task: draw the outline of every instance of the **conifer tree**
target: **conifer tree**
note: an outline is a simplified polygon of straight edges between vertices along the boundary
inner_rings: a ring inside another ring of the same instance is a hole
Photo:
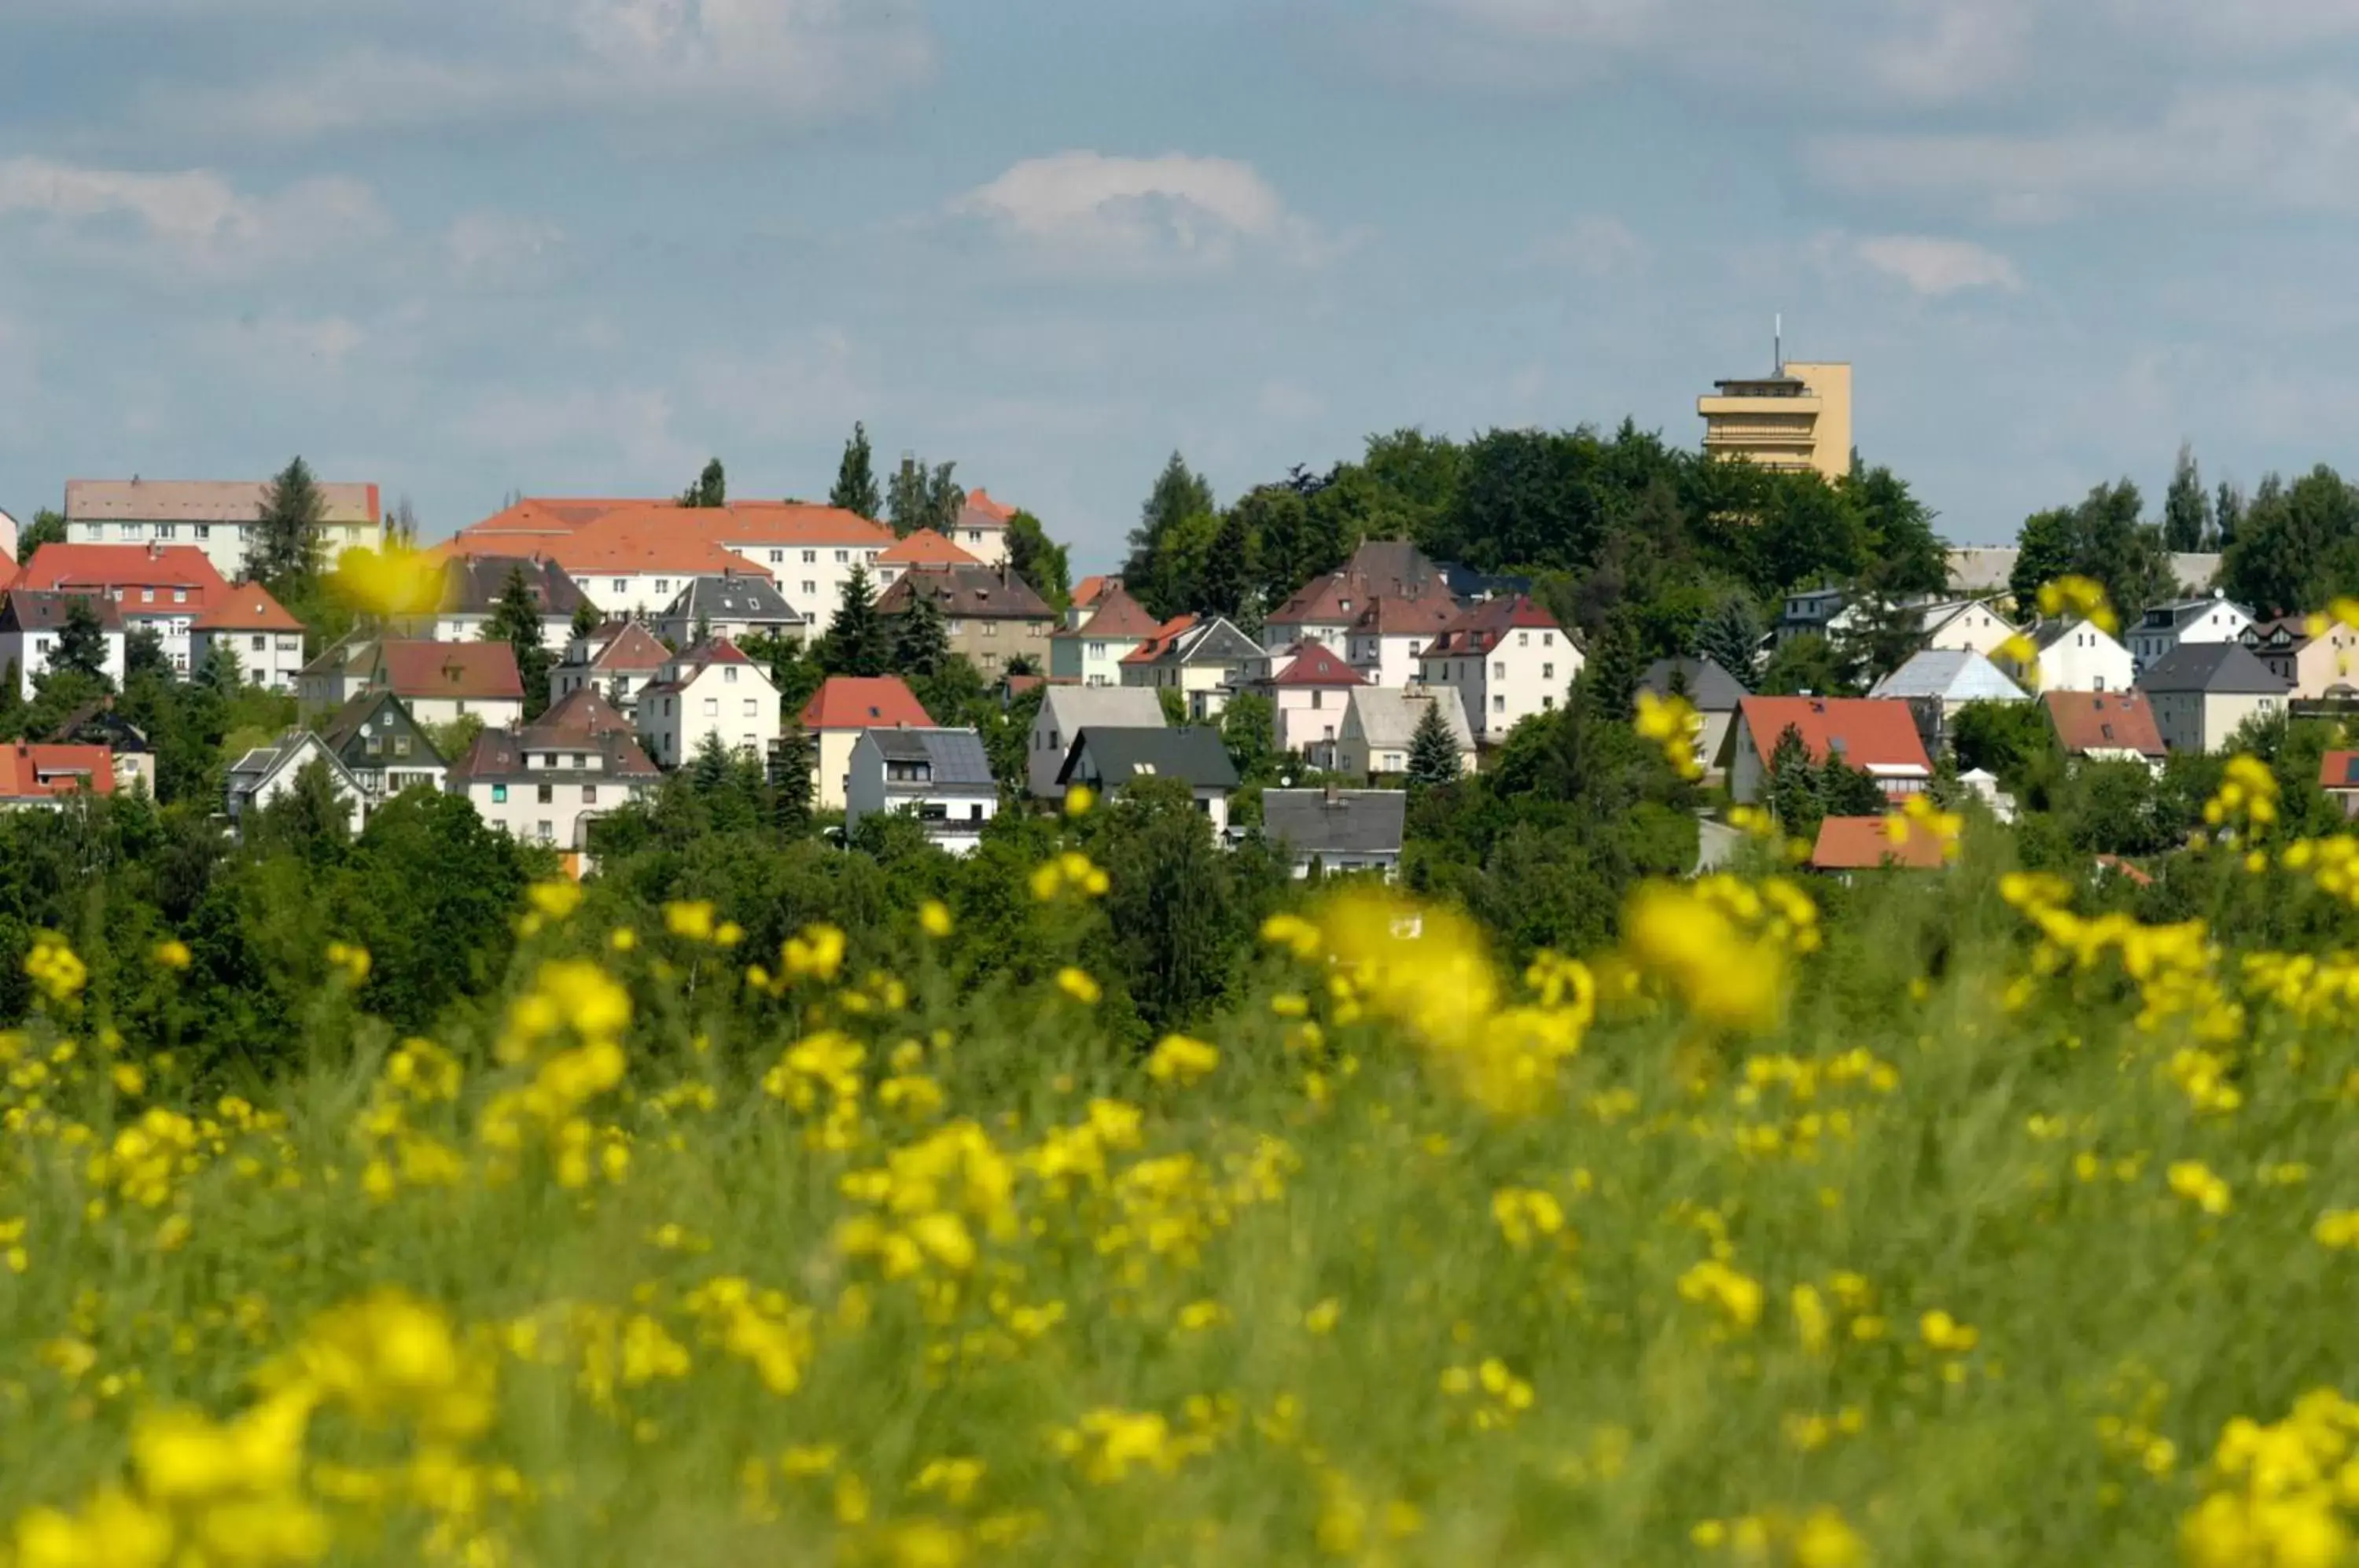
[[[1408,778],[1414,788],[1432,788],[1455,782],[1461,776],[1461,754],[1455,735],[1442,714],[1440,697],[1427,702],[1412,735],[1408,762]]]
[[[864,424],[856,421],[853,437],[846,442],[838,474],[830,497],[831,505],[875,521],[882,509],[882,497],[874,470],[872,447]]]

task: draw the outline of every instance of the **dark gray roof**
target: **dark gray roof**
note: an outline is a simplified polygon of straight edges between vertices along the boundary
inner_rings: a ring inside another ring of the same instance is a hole
[[[453,555],[448,559],[440,609],[446,614],[488,615],[495,610],[506,592],[512,575],[520,571],[536,598],[544,617],[568,617],[577,613],[585,597],[565,570],[549,561],[526,557]]]
[[[979,734],[974,729],[896,728],[869,728],[864,735],[877,747],[887,762],[925,762],[930,765],[933,788],[973,788],[995,791],[996,783]]]
[[[2137,678],[2137,687],[2148,691],[2285,695],[2289,686],[2239,641],[2219,643],[2183,643]]]
[[[663,619],[762,622],[800,625],[808,618],[794,607],[769,580],[754,576],[707,576],[695,577],[673,600],[663,613]]]
[[[1223,616],[1213,619],[1180,634],[1154,662],[1180,664],[1211,663],[1224,664],[1240,663],[1264,657],[1264,648]]]
[[[1234,789],[1240,779],[1216,729],[1201,726],[1180,729],[1089,727],[1078,734],[1057,779],[1060,785],[1072,782],[1080,758],[1086,753],[1099,779],[1110,788],[1118,788],[1138,777],[1175,778],[1193,788]]]
[[[390,734],[398,729],[414,736],[419,747],[417,754],[399,759],[410,768],[441,767],[446,765],[426,731],[419,725],[397,694],[382,689],[353,696],[321,724],[316,733],[328,747],[349,763],[365,758],[365,740],[371,733]]]
[[[1734,712],[1748,693],[1735,677],[1708,656],[1658,659],[1641,676],[1639,687],[1665,697],[1672,691],[1673,674],[1683,676],[1686,698],[1700,712]]]
[[[17,589],[7,592],[0,607],[0,630],[14,631],[58,630],[65,626],[71,604],[78,599],[91,604],[103,632],[119,632],[125,628],[116,603],[105,593],[52,592]]]
[[[1407,794],[1397,790],[1340,790],[1332,797],[1323,789],[1269,789],[1263,794],[1264,833],[1269,840],[1285,844],[1296,855],[1332,856],[1400,852],[1404,839]]]
[[[1494,597],[1506,597],[1531,592],[1532,581],[1527,577],[1485,572],[1455,561],[1442,561],[1434,563],[1434,570],[1452,595],[1462,601]]]

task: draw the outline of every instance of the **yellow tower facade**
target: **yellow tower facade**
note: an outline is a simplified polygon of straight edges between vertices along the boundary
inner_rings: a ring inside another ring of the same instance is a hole
[[[1705,421],[1704,450],[1709,456],[1751,462],[1785,472],[1814,471],[1832,483],[1849,473],[1853,448],[1852,366],[1847,363],[1789,362],[1767,377],[1716,381],[1714,393],[1699,398],[1697,409]]]

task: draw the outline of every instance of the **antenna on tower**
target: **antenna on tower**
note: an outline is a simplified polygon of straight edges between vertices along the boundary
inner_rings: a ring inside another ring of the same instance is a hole
[[[1782,351],[1782,312],[1774,316],[1773,337],[1773,374],[1783,376],[1784,365]]]

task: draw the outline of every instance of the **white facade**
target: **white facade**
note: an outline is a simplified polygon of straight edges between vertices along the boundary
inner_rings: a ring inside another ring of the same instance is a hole
[[[303,633],[274,630],[244,630],[223,627],[195,627],[190,634],[190,670],[201,669],[215,646],[225,647],[237,659],[241,677],[247,684],[292,694],[297,690],[297,677],[305,665]]]
[[[410,633],[441,642],[464,642],[480,640],[494,616],[487,613],[440,612],[429,621],[421,620],[419,626],[430,626],[430,629]],[[566,648],[571,637],[571,615],[542,616],[542,647],[554,653]]]
[[[165,521],[93,521],[70,518],[67,524],[67,541],[75,544],[139,545],[153,543],[193,547],[201,550],[225,580],[242,580],[256,524],[240,521],[185,522]],[[331,570],[343,550],[358,548],[382,551],[384,542],[382,523],[334,522],[320,527],[322,561]]]
[[[2208,644],[2239,640],[2252,622],[2251,615],[2236,604],[2215,597],[2156,607],[2129,630],[2129,648],[2136,671],[2144,672],[2183,644]]]
[[[447,725],[470,717],[479,720],[485,728],[509,728],[522,722],[524,703],[521,698],[492,697],[454,697],[429,691],[416,694],[396,691],[419,724],[438,726]],[[367,689],[367,681],[355,681],[351,688],[354,691]]]
[[[668,570],[661,572],[571,572],[579,589],[608,618],[634,616],[650,620],[661,615],[685,585],[700,574],[693,570]]]
[[[202,591],[181,587],[122,587],[115,590],[117,608],[123,618],[126,635],[151,628],[159,638],[163,652],[176,672],[185,675],[194,668],[193,625],[205,609]]]
[[[0,629],[0,677],[13,665],[16,672],[19,691],[29,699],[35,678],[49,671],[50,656],[60,632],[55,629],[13,630]],[[103,671],[118,691],[125,681],[125,634],[119,626],[103,630],[105,648]]]
[[[1419,659],[1419,678],[1427,685],[1447,685],[1457,689],[1477,740],[1493,745],[1502,740],[1522,719],[1557,708],[1583,663],[1583,655],[1561,629],[1540,626],[1507,626],[1495,645],[1479,655],[1471,650]]]
[[[1348,637],[1347,657],[1353,669],[1375,686],[1397,689],[1404,687],[1419,678],[1419,659],[1426,645],[1432,641],[1432,634],[1409,635],[1355,632]]]
[[[711,644],[668,665],[658,681],[640,692],[635,719],[643,747],[659,767],[677,768],[695,757],[708,735],[717,737],[725,751],[762,758],[783,732],[780,698],[766,672],[726,642]]]
[[[292,790],[302,769],[315,761],[326,764],[337,798],[348,807],[350,829],[355,835],[361,831],[366,808],[366,792],[317,735],[305,732],[292,732],[273,747],[250,752],[233,766],[228,776],[225,797],[226,812],[234,825],[241,826],[246,814],[267,806]]]
[[[989,785],[939,783],[926,766],[887,757],[876,739],[877,732],[861,732],[851,747],[845,785],[844,832],[848,836],[863,818],[871,814],[908,812],[919,822],[929,841],[953,855],[967,855],[978,848],[984,830],[998,811],[997,791]],[[979,748],[980,743],[970,731],[962,733]]]
[[[874,592],[881,595],[885,585],[878,578],[876,558],[893,542],[890,534],[879,529],[880,536],[834,541],[775,543],[757,538],[715,536],[723,548],[768,573],[784,597],[814,624],[823,628],[840,604],[843,589],[855,567],[866,568]],[[649,615],[659,615],[688,580],[675,573],[660,600],[647,606]],[[622,613],[592,595],[610,615]]]
[[[2071,623],[2038,653],[2033,681],[2038,691],[2122,692],[2131,689],[2137,667],[2130,650],[2118,639],[2084,619]]]
[[[1278,749],[1300,755],[1314,767],[1330,769],[1337,766],[1339,740],[1354,687],[1277,685],[1266,690],[1273,706],[1274,741]]]
[[[576,749],[538,749],[521,741],[524,768],[480,778],[451,774],[446,788],[463,795],[486,824],[503,831],[520,842],[537,843],[571,853],[586,850],[589,823],[643,795],[649,780],[608,772],[609,753],[602,746]]]
[[[1998,662],[1998,651],[2019,629],[1996,611],[1987,600],[1940,604],[1928,609],[1924,616],[1928,649],[1944,651],[1972,651]]]

